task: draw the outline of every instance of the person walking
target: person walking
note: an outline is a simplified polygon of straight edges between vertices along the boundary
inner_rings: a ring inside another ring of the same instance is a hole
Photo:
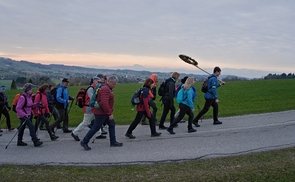
[[[165,92],[162,98],[162,102],[164,106],[163,112],[161,118],[159,125],[159,129],[168,129],[164,125],[165,120],[167,115],[170,109],[170,124],[172,123],[174,118],[175,112],[174,100],[175,90],[175,83],[178,79],[180,75],[178,72],[173,72],[170,78],[166,80],[165,91]]]
[[[0,88],[0,121],[1,119],[2,113],[6,119],[6,122],[8,131],[11,131],[15,129],[11,126],[11,121],[9,112],[11,109],[11,108],[8,103],[8,97],[6,93],[6,86],[2,85]],[[3,132],[3,129],[2,131],[0,126],[0,132]]]
[[[177,99],[177,100],[179,103],[179,107],[180,109],[179,114],[170,125],[167,130],[170,134],[175,134],[175,131],[174,133],[173,128],[178,124],[176,123],[180,122],[183,118],[186,113],[189,117],[188,122],[188,133],[196,132],[196,131],[192,126],[193,115],[194,107],[194,95],[195,93],[193,89],[194,82],[194,78],[192,77],[188,77],[182,87],[178,94]]]
[[[94,116],[90,106],[88,105],[92,96],[96,90],[97,89],[101,87],[104,82],[105,81],[98,77],[94,77],[92,80],[92,83],[87,90],[86,96],[85,97],[85,101],[86,105],[83,108],[84,115],[83,120],[72,132],[71,135],[76,141],[80,141],[79,134],[82,130],[90,124],[91,120]],[[100,130],[98,130],[96,139],[104,139],[107,137],[103,135],[102,136]]]
[[[105,122],[108,125],[110,141],[110,146],[113,147],[120,147],[124,144],[116,141],[115,130],[115,123],[113,114],[114,106],[114,96],[113,89],[116,85],[119,79],[115,76],[110,76],[107,81],[107,83],[100,88],[98,93],[97,96],[97,102],[99,106],[99,108],[92,108],[92,112],[94,113],[95,117],[94,125],[91,128],[80,143],[81,146],[86,150],[91,150],[91,149],[88,145],[89,141],[93,136],[101,127]]]
[[[158,75],[156,74],[151,74],[150,78],[153,80],[154,84],[153,88],[150,90],[149,91],[150,99],[148,103],[149,106],[153,109],[152,114],[153,114],[156,125],[158,125],[156,117],[157,109],[156,103],[154,101],[156,100],[156,96],[157,92],[156,91],[157,87],[156,87],[158,80]],[[142,119],[141,120],[141,124],[144,125],[148,125],[145,120],[146,120],[146,115],[143,115]]]
[[[34,114],[36,118],[35,132],[36,131],[37,133],[38,127],[40,122],[45,123],[46,129],[49,135],[51,140],[53,141],[59,138],[59,137],[54,134],[51,129],[49,125],[49,122],[47,118],[51,117],[50,116],[50,111],[49,111],[47,99],[46,94],[49,90],[49,86],[48,84],[44,84],[40,86],[36,94],[35,93],[34,104],[40,103],[42,105],[39,107],[37,107],[33,109]]]
[[[56,107],[58,111],[59,115],[59,116],[56,121],[49,126],[54,134],[54,128],[59,125],[62,121],[63,123],[63,132],[66,133],[70,133],[73,131],[68,129],[68,119],[69,121],[68,114],[68,108],[69,104],[72,100],[73,103],[74,98],[70,96],[69,95],[67,87],[68,87],[69,81],[67,78],[64,78],[59,86],[56,91]]]
[[[215,67],[213,71],[213,74],[209,77],[208,82],[208,90],[204,95],[205,100],[206,100],[203,108],[194,119],[193,122],[193,123],[196,127],[200,127],[200,125],[198,123],[199,120],[209,109],[211,105],[213,108],[213,125],[223,124],[222,123],[222,122],[218,120],[218,103],[219,101],[217,92],[217,88],[218,88],[223,85],[225,85],[225,82],[218,83],[217,78],[221,73],[221,69],[219,67]]]
[[[28,144],[22,141],[24,132],[26,126],[28,126],[30,133],[30,135],[35,147],[39,146],[43,144],[36,136],[36,134],[34,126],[32,123],[31,117],[32,111],[35,107],[41,106],[41,103],[35,103],[34,105],[32,100],[31,95],[33,91],[33,84],[29,83],[26,83],[23,87],[23,92],[21,96],[19,97],[18,102],[16,106],[17,116],[20,120],[20,124],[18,133],[18,137],[17,146],[25,146]]]
[[[127,137],[131,139],[134,139],[135,137],[136,136],[132,135],[132,132],[136,127],[139,123],[141,119],[143,116],[144,115],[149,119],[149,123],[152,137],[156,137],[161,135],[161,133],[156,132],[155,119],[154,115],[150,113],[149,104],[151,97],[149,91],[153,88],[155,84],[153,80],[150,78],[149,78],[145,80],[140,96],[140,98],[142,101],[142,103],[138,104],[136,108],[137,109],[137,113],[135,118],[134,120],[129,127],[125,135]]]

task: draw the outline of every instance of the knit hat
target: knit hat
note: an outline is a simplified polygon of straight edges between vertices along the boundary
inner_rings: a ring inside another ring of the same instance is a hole
[[[5,90],[6,90],[6,86],[2,85],[0,88],[0,91]]]
[[[33,89],[34,85],[31,83],[27,83],[22,87],[24,88],[22,88],[24,92],[28,92],[29,90]]]
[[[184,84],[188,77],[189,76],[185,76],[185,77],[181,79],[181,83],[183,83]]]

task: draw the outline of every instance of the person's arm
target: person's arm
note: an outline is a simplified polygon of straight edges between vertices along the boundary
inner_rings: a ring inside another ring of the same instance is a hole
[[[112,115],[112,108],[110,106],[109,101],[111,92],[109,86],[105,85],[107,86],[102,86],[99,91],[99,96],[97,98],[97,102],[98,102],[100,107],[104,112],[106,114],[109,116]]]
[[[151,113],[149,108],[149,104],[148,104],[150,99],[148,98],[150,98],[149,95],[149,90],[147,89],[143,89],[142,93],[141,94],[142,99],[143,101],[143,105],[145,110],[147,114],[148,119],[149,118],[151,117]]]

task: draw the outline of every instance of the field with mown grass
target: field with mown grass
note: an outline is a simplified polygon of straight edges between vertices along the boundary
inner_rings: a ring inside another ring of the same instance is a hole
[[[218,90],[219,100],[219,117],[259,113],[274,112],[295,109],[295,79],[279,79],[277,80],[264,80],[242,81],[237,81],[227,82],[225,86],[220,87]],[[135,90],[142,86],[139,84],[118,84],[114,89],[115,97],[115,106],[114,115],[116,123],[120,125],[125,124],[130,124],[133,120],[137,110],[130,104],[130,99]],[[69,119],[69,125],[73,127],[77,126],[81,121],[83,117],[82,109],[74,104],[70,107]],[[195,116],[198,112],[198,106],[202,109],[204,102],[203,94],[200,90],[202,82],[196,82],[195,85],[197,89],[197,99],[195,103]],[[161,98],[157,95],[156,103],[158,107],[157,120],[159,120],[161,116],[163,108],[159,99]],[[12,103],[14,95],[21,92],[21,90],[7,90],[10,105]],[[71,96],[75,96],[81,87],[82,86],[73,86],[68,88]],[[13,126],[17,126],[20,121],[16,118],[16,114],[10,111]],[[204,118],[212,118],[212,108],[205,114]],[[169,115],[168,113],[166,120],[169,120]],[[178,104],[174,105],[178,108]]]
[[[1,165],[0,174],[0,181],[223,181],[290,181],[295,181],[295,147],[285,149],[228,157],[222,157],[189,161],[140,165],[102,166],[98,167],[52,166],[27,166]],[[275,112],[295,109],[295,79],[287,79],[283,80],[268,80],[238,81],[230,82],[218,89],[219,97],[220,101],[219,106],[219,116],[230,116],[257,113]],[[115,94],[115,111],[114,115],[117,124],[130,124],[134,117],[136,112],[130,103],[130,99],[133,92],[142,84],[118,84],[114,90]],[[70,112],[70,126],[77,126],[82,119],[83,115],[81,109],[73,105]],[[203,93],[200,90],[201,82],[195,84],[197,88],[197,103],[202,107],[204,103]],[[70,87],[69,89],[72,96],[76,94],[80,87]],[[7,91],[11,103],[15,94],[20,91],[11,91]],[[157,98],[158,111],[157,118],[160,119],[162,108]],[[13,126],[17,126],[19,122],[16,118],[14,113],[10,112],[13,119]],[[212,118],[211,108],[204,118]],[[196,108],[195,114],[198,112]]]

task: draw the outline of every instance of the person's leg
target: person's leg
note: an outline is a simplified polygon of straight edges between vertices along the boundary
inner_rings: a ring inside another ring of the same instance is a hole
[[[110,144],[111,147],[119,147],[123,146],[123,143],[121,143],[116,141],[115,130],[115,122],[112,118],[112,120],[109,120],[109,118],[107,118],[106,123],[107,123],[109,127],[108,126],[109,130]],[[140,122],[140,117],[139,120]]]
[[[174,119],[175,111],[176,110],[174,105],[170,105],[170,108],[169,108],[171,112],[170,113],[170,123],[171,125]]]
[[[36,136],[36,134],[34,126],[31,120],[27,120],[26,123],[27,127],[28,126],[30,133],[30,135],[35,147],[39,146],[43,144],[44,143],[40,141]]]
[[[7,128],[8,130],[12,130],[15,129],[11,127],[11,122],[9,113],[7,109],[5,107],[3,110],[3,115],[4,115],[6,119]]]
[[[89,131],[88,132],[83,139],[83,141],[82,142],[86,144],[88,144],[90,140],[96,132],[100,129],[102,125],[108,117],[107,115],[99,116],[100,115],[95,115],[95,120],[93,125]]]
[[[68,124],[69,120],[68,113],[68,109],[65,109],[64,114],[63,127],[63,131],[64,133],[68,133],[72,131],[68,129]]]
[[[26,120],[22,118],[20,118],[20,124],[18,134],[18,141],[22,141],[23,140],[23,136],[26,125],[27,124],[23,122],[26,122]]]
[[[64,117],[65,113],[65,111],[64,113],[65,109],[58,109],[59,117],[56,119],[58,120],[56,120],[50,125],[51,129],[53,129],[59,124],[63,121],[65,116]]]
[[[91,119],[93,116],[93,114],[84,114],[83,121],[73,130],[73,134],[78,136],[81,131],[90,124],[91,120]]]
[[[138,111],[133,122],[131,123],[126,133],[127,134],[132,134],[132,131],[136,128],[140,121],[140,120],[144,114],[144,111]]]
[[[157,121],[156,116],[157,111],[157,107],[154,101],[152,100],[150,100],[149,104],[152,109],[153,109],[152,113],[154,117],[155,121]]]
[[[203,108],[193,120],[193,124],[197,126],[198,127],[199,127],[198,122],[198,121],[209,109],[212,103],[213,99],[206,99],[205,103]]]
[[[185,115],[187,111],[188,106],[187,106],[183,104],[179,104],[179,107],[180,109],[178,117],[176,117],[170,125],[168,129],[166,130],[173,130],[173,129],[178,123]]]
[[[164,101],[166,102],[163,102],[164,107],[163,111],[159,125],[160,130],[161,129],[165,129],[164,123],[167,115],[169,111],[170,106],[170,102]]]
[[[214,101],[211,106],[213,107],[213,122],[214,120],[213,124],[216,125],[221,124],[223,123],[219,121],[218,118],[218,103],[217,103]]]

